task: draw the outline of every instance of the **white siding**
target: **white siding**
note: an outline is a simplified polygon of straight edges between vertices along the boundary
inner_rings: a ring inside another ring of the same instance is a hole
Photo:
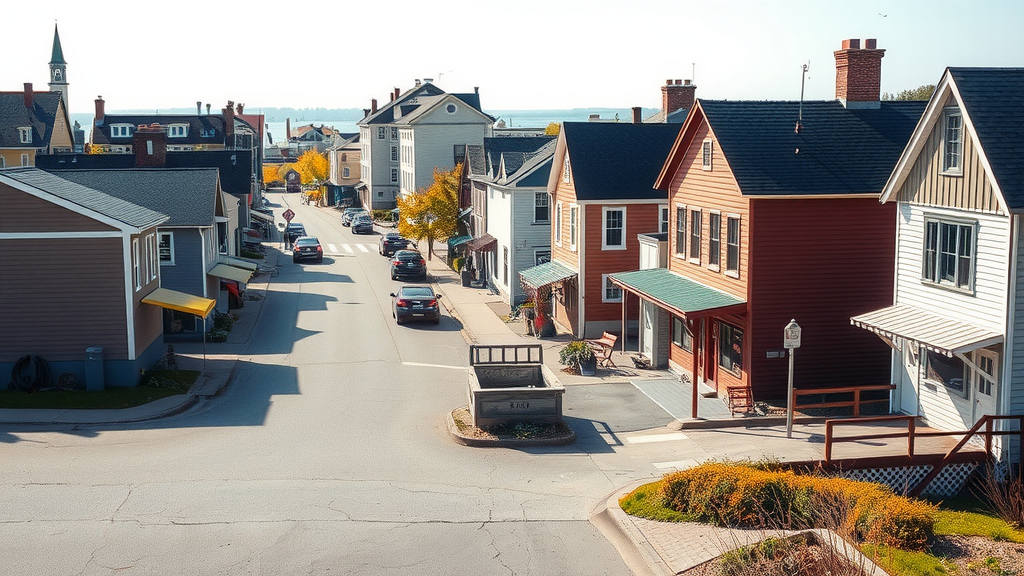
[[[1016,270],[1015,280],[1012,325],[1012,332],[1009,336],[1012,345],[1008,347],[1008,358],[1004,360],[1004,382],[1008,382],[1003,397],[1009,409],[1002,412],[1012,414],[1024,414],[1024,317],[1019,312],[1024,309],[1024,261],[1024,234],[1020,233],[1019,227],[1021,223],[1020,218],[1016,216],[1017,240],[1015,248]],[[1011,454],[1019,454],[1018,437],[1010,436]]]
[[[519,272],[535,265],[535,250],[539,248],[550,248],[551,240],[550,233],[550,214],[548,222],[534,223],[535,209],[535,193],[547,192],[545,188],[525,188],[514,190],[514,211],[512,223],[513,229],[514,257],[510,256],[510,275],[511,293],[514,303],[526,297],[518,280]]]
[[[503,300],[509,303],[511,289],[518,284],[518,278],[513,276],[509,269],[508,285],[504,284],[503,263],[503,250],[508,247],[509,251],[510,268],[512,266],[514,250],[513,245],[514,240],[512,230],[512,208],[513,196],[508,190],[488,185],[487,190],[487,232],[497,240],[497,244],[493,253],[493,259],[489,268],[490,277],[489,281],[492,286],[498,289]]]
[[[454,166],[454,146],[458,144],[483,145],[483,137],[489,136],[490,126],[482,123],[470,124],[432,124],[418,123],[411,126],[414,133],[413,162],[415,189],[428,186],[433,182],[433,169],[451,170]]]

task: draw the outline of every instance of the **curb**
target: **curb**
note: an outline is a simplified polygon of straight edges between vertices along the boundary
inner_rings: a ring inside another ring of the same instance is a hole
[[[630,518],[620,507],[618,502],[621,497],[652,480],[639,480],[615,491],[603,502],[598,505],[588,519],[615,548],[626,565],[634,574],[646,576],[670,576],[674,574],[644,535],[633,523]]]
[[[688,420],[676,420],[666,425],[672,430],[734,428],[748,428],[774,426],[785,426],[787,422],[786,417],[752,417],[735,419],[710,419]],[[794,424],[818,424],[825,423],[829,418],[823,417],[800,416],[794,418]]]
[[[535,439],[514,439],[494,440],[468,437],[460,433],[453,417],[454,410],[447,413],[445,418],[448,431],[457,444],[472,447],[502,447],[511,448],[545,446],[562,446],[571,444],[576,441],[576,433],[569,427],[570,432],[566,437]]]

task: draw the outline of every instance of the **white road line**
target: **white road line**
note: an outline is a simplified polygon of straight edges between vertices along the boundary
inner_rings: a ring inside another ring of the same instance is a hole
[[[359,244],[355,245],[364,253],[368,253],[369,251],[364,244]]]
[[[467,367],[459,366],[446,365],[411,362],[402,362],[403,365],[408,366],[427,367],[438,368],[442,368],[463,371],[467,370]]]
[[[328,247],[330,251],[332,254],[336,254],[338,252],[336,246],[332,244],[328,244]]]
[[[671,432],[673,433],[644,435],[629,437],[626,438],[627,442],[635,444],[670,441],[681,440],[687,440],[688,436],[681,432]]]
[[[676,461],[669,462],[651,463],[654,467],[662,470],[671,469],[676,469],[681,470],[695,467],[700,464],[697,460],[691,459],[686,460]]]
[[[349,254],[353,254],[354,252],[350,245],[346,244],[343,245],[344,248]]]

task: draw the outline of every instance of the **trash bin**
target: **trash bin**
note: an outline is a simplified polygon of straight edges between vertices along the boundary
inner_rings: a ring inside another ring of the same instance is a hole
[[[86,349],[85,376],[86,389],[90,391],[101,391],[105,389],[105,384],[103,351],[103,347],[90,347]]]

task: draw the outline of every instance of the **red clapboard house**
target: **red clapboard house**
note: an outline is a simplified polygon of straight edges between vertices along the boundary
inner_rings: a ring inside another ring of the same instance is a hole
[[[804,388],[889,383],[889,347],[850,325],[849,317],[889,305],[892,301],[896,207],[880,204],[877,198],[923,111],[924,102],[879,101],[880,64],[884,52],[873,41],[847,40],[835,55],[837,64],[836,101],[697,101],[668,155],[655,186],[669,194],[668,267],[613,274],[610,281],[641,300],[640,349],[657,365],[667,365],[720,393],[764,399],[785,399],[788,371],[782,331],[793,318],[802,327],[802,344],[795,356],[795,387]]]

